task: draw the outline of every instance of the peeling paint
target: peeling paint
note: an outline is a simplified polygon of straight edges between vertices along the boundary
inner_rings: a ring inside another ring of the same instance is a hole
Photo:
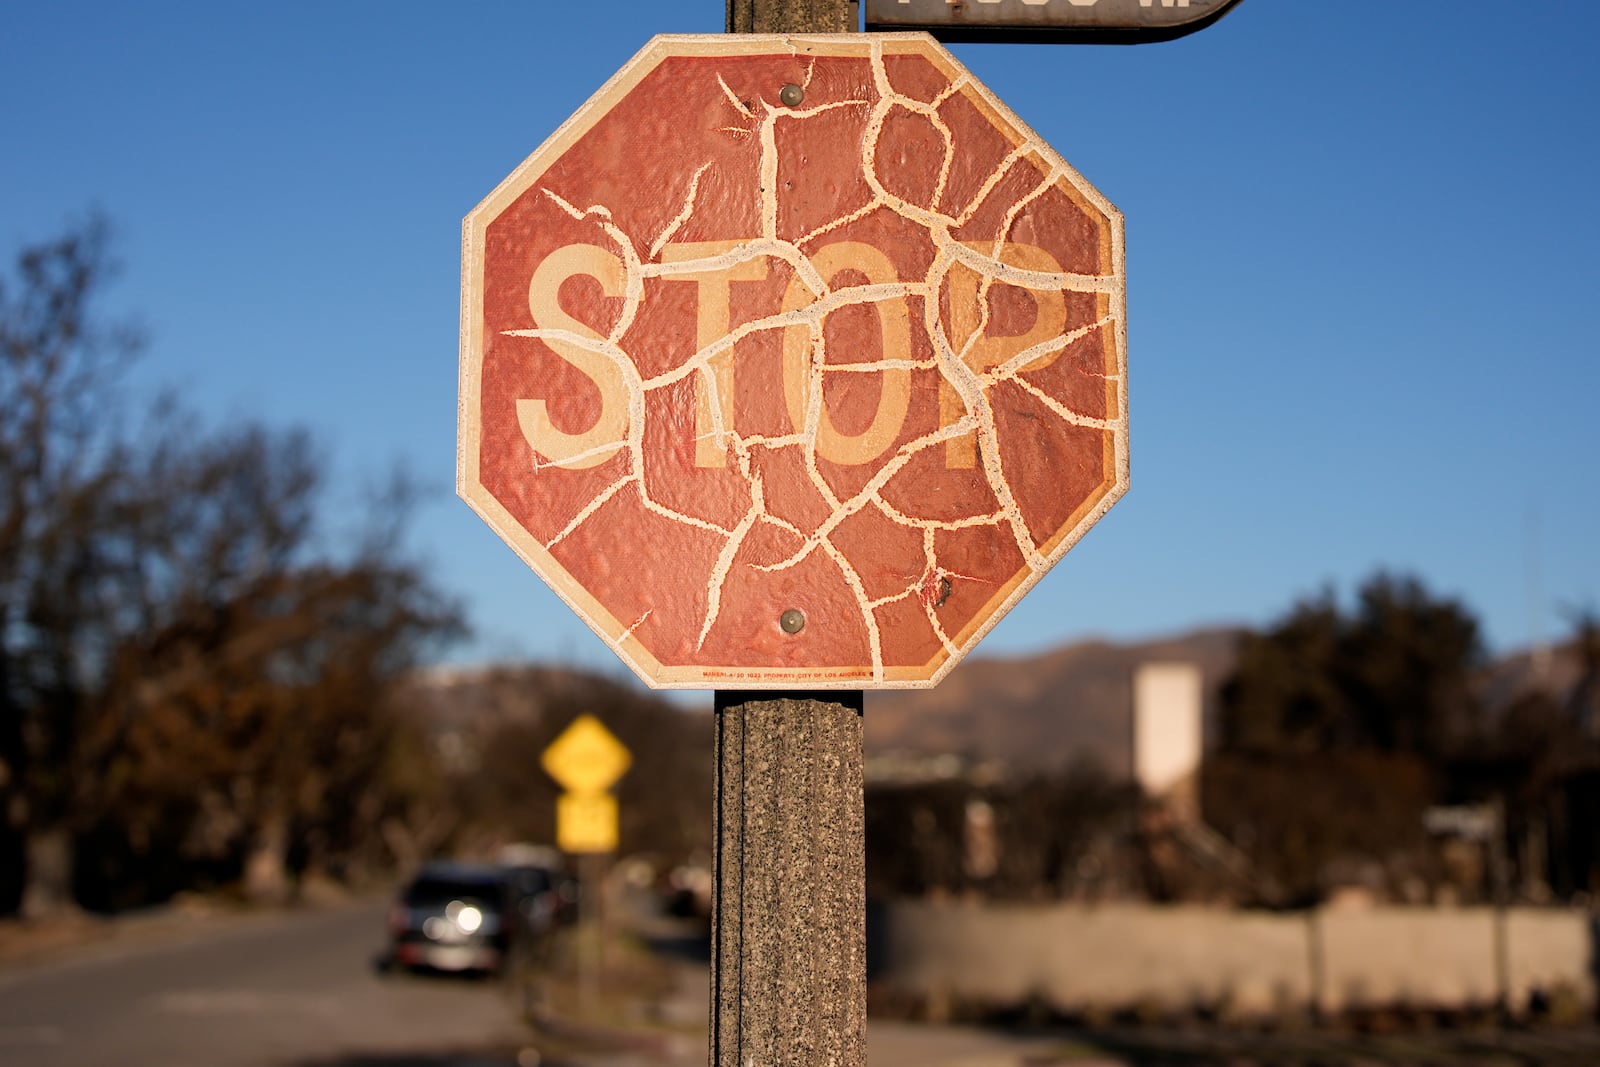
[[[650,685],[753,688],[917,686],[935,683],[1127,488],[1124,279],[1121,214],[923,34],[834,37],[657,38],[465,220],[459,491]],[[781,632],[778,614],[800,604],[809,622],[799,635]],[[778,102],[785,83],[804,87],[797,107]],[[608,410],[618,431],[594,440]]]

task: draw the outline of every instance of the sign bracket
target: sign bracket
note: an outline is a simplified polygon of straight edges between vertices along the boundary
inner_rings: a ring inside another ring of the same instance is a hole
[[[926,31],[943,43],[1147,44],[1175,40],[1211,26],[1236,6],[1240,0],[1049,0],[1043,3],[1025,3],[1020,0],[866,0],[865,28],[869,32]]]

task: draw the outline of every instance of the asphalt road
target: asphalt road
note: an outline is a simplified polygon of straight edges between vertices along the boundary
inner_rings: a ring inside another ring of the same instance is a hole
[[[516,1047],[524,1037],[509,996],[496,981],[387,976],[376,973],[372,963],[383,943],[383,903],[369,902],[321,911],[205,921],[151,944],[105,944],[53,964],[0,972],[0,1063],[8,1067],[333,1067],[464,1067],[475,1060],[463,1050]]]
[[[158,936],[123,938],[82,949],[62,962],[0,970],[0,1067],[513,1067],[530,1037],[517,1018],[512,999],[498,982],[380,975],[371,965],[383,942],[381,901],[322,911],[164,922]],[[1216,1028],[1103,1031],[1034,1029],[1020,1031],[916,1025],[879,1019],[869,1026],[870,1061],[877,1067],[1537,1067],[1591,1067],[1600,1062],[1600,1028],[1428,1031],[1369,1034],[1310,1029],[1257,1034]],[[704,1062],[704,1040],[688,1034],[656,1053],[604,1054],[563,1059],[567,1067],[693,1067]],[[702,967],[683,960],[673,1017],[704,1019],[707,981]]]

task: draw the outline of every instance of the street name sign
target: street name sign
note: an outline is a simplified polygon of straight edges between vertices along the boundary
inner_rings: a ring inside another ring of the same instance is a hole
[[[927,34],[656,37],[468,215],[464,223],[458,492],[647,683],[655,687],[792,690],[930,686],[943,676],[1128,487],[1124,253],[1121,213]]]
[[[1174,39],[1210,26],[1236,5],[1240,0],[866,0],[865,20],[868,30],[927,30],[942,41],[1048,41],[1102,43],[1141,43]]]

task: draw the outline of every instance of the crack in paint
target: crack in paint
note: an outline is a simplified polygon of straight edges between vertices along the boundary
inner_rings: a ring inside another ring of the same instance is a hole
[[[1003,260],[1009,239],[1025,212],[1066,176],[1044,145],[1029,139],[1009,150],[958,211],[943,210],[956,160],[956,139],[941,111],[948,102],[975,85],[968,74],[957,76],[927,102],[902,94],[892,85],[880,41],[868,48],[876,100],[849,99],[796,108],[741,99],[719,73],[720,94],[738,118],[723,130],[736,137],[756,137],[760,147],[760,236],[713,255],[660,262],[661,251],[695,215],[701,182],[713,164],[701,164],[688,181],[679,211],[656,235],[644,257],[604,204],[576,207],[547,187],[541,191],[569,217],[596,221],[620,254],[624,281],[621,312],[605,337],[546,327],[501,331],[508,336],[537,338],[592,353],[616,365],[628,396],[627,436],[563,460],[568,463],[626,452],[628,469],[544,544],[551,549],[593,520],[605,505],[631,485],[645,509],[664,519],[713,534],[722,541],[707,579],[708,595],[695,648],[702,649],[721,617],[724,589],[751,534],[765,525],[791,534],[800,544],[779,561],[745,564],[764,574],[793,569],[820,552],[837,568],[858,608],[870,652],[874,682],[885,677],[878,609],[915,599],[945,651],[960,654],[938,613],[959,582],[987,581],[939,565],[937,535],[985,526],[1008,530],[1025,564],[1036,573],[1049,566],[1005,474],[992,389],[1010,382],[1066,424],[1112,432],[1122,429],[1122,418],[1084,415],[1022,375],[1050,364],[1077,341],[1118,325],[1119,311],[1025,348],[996,366],[975,368],[970,360],[989,326],[991,289],[996,283],[1040,292],[1116,294],[1121,283],[1117,275],[1038,270]],[[810,295],[803,305],[741,323],[672,368],[646,378],[622,346],[641,310],[647,280],[728,271],[757,259],[785,262]],[[898,445],[857,492],[841,499],[818,467],[826,375],[937,370],[960,404],[960,413],[932,431]],[[744,513],[732,528],[675,510],[652,497],[644,478],[646,396],[695,375],[708,396],[709,438],[731,454],[749,495]],[[779,122],[803,123],[845,108],[868,108],[860,166],[871,200],[792,240],[779,237]],[[754,334],[803,328],[810,337],[803,422],[791,435],[742,434],[725,423],[714,361]],[[803,250],[825,236],[880,210],[918,226],[930,240],[934,258],[923,280],[833,287]],[[885,489],[923,451],[971,435],[976,438],[976,467],[997,504],[991,511],[943,519],[914,517],[884,498]],[[931,359],[887,358],[861,363],[829,363],[824,326],[828,316],[848,307],[869,306],[920,298],[923,330],[934,348]],[[870,508],[899,526],[921,532],[923,564],[896,592],[874,598],[834,537],[844,521]],[[914,203],[888,189],[878,173],[878,147],[887,121],[897,110],[919,116],[932,126],[944,151],[927,205]],[[755,453],[791,448],[801,450],[805,474],[830,514],[810,533],[769,511]],[[1021,165],[1044,175],[1010,203],[986,251],[956,238]],[[976,324],[965,338],[952,340],[940,319],[940,294],[956,267],[978,275]],[[650,615],[648,610],[617,638],[619,648]],[[816,60],[807,69],[801,89],[810,90]]]

